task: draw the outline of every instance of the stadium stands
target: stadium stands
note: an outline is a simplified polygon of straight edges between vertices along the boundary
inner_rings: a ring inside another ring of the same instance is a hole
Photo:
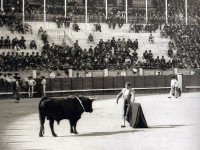
[[[139,19],[134,20],[134,17],[144,18],[145,14],[144,8],[135,8],[128,11],[132,26],[125,24],[125,16],[123,8],[124,4],[111,4],[113,9],[109,9],[108,19],[105,21],[105,9],[103,9],[103,2],[97,5],[93,0],[88,8],[88,14],[89,22],[98,22],[101,27],[101,32],[97,32],[94,28],[94,23],[79,23],[84,21],[84,13],[85,15],[84,5],[75,1],[70,1],[67,5],[67,15],[66,19],[62,14],[64,14],[64,1],[60,0],[55,5],[53,0],[48,0],[46,9],[47,17],[47,21],[53,21],[44,23],[38,22],[22,22],[20,18],[21,12],[20,7],[21,1],[11,2],[5,5],[5,13],[1,12],[0,17],[0,26],[1,34],[0,45],[1,71],[11,71],[31,69],[64,70],[70,69],[77,70],[93,69],[95,70],[108,68],[111,69],[127,69],[134,68],[138,69],[141,67],[145,69],[159,69],[163,70],[175,68],[192,68],[196,69],[200,67],[199,43],[199,29],[198,25],[200,13],[199,15],[198,3],[193,0],[189,0],[188,5],[195,9],[189,11],[189,19],[192,19],[191,25],[184,25],[185,11],[183,0],[174,1],[168,0],[168,12],[169,24],[164,25],[165,5],[162,0],[152,0],[152,4],[148,14],[149,19],[147,24],[143,24]],[[26,14],[25,20],[42,20],[43,0],[34,1],[28,0],[25,6]],[[42,26],[46,35],[37,33]],[[146,57],[144,53],[151,51],[152,58]],[[94,40],[92,43],[88,41],[88,35],[92,35]],[[152,34],[154,42],[149,42],[149,35]],[[21,42],[13,45],[13,39],[17,39]],[[30,43],[35,41],[37,49],[33,44],[30,48]],[[13,64],[20,60],[21,61],[17,67]],[[137,40],[139,44],[135,47],[133,43]],[[11,45],[8,44],[5,39],[10,39]],[[73,31],[77,25],[80,30]],[[73,24],[75,19],[78,24]],[[10,6],[14,3],[14,9]],[[19,13],[13,16],[13,12]],[[38,15],[41,19],[36,19]],[[82,20],[77,19],[82,17]],[[115,39],[114,45],[113,38]]]

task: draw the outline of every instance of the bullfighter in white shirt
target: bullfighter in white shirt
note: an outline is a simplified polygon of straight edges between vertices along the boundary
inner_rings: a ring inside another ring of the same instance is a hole
[[[119,94],[117,96],[116,101],[118,105],[118,101],[121,96],[123,96],[124,101],[123,104],[122,113],[123,125],[122,123],[121,127],[125,127],[125,121],[127,117],[128,111],[130,107],[130,103],[134,101],[135,99],[135,92],[132,88],[131,90],[130,84],[128,81],[125,85],[125,89],[124,87]]]
[[[171,97],[174,90],[174,95],[177,99],[178,95],[177,91],[178,87],[178,82],[175,78],[175,76],[171,77],[172,78],[171,81],[171,85],[170,83],[171,87],[171,88],[168,98],[172,98]]]

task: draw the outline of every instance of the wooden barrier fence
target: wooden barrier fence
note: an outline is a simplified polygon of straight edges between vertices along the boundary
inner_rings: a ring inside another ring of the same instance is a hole
[[[71,94],[88,95],[100,95],[104,94],[105,95],[110,94],[108,95],[116,94],[123,88],[126,82],[130,82],[131,83],[131,87],[135,89],[138,94],[159,93],[167,93],[169,92],[171,76],[170,75],[168,76],[160,75],[158,76],[133,76],[101,77],[91,77],[85,78],[81,77],[73,78],[55,78],[53,79],[47,78],[47,84],[46,86],[47,96],[66,96]],[[198,91],[200,91],[200,76],[188,75],[183,75],[183,92]],[[12,95],[12,85],[11,85],[7,83],[2,80],[0,80],[0,98],[10,98]],[[35,88],[35,97],[39,97],[40,95],[40,79],[35,79],[37,83],[36,87]],[[22,88],[21,93],[23,97],[27,97],[28,96],[27,91],[27,89]]]

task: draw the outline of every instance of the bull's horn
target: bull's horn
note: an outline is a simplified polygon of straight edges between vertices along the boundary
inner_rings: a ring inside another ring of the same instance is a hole
[[[94,100],[98,99],[98,94],[95,99],[94,97],[93,99],[90,95],[88,98]]]

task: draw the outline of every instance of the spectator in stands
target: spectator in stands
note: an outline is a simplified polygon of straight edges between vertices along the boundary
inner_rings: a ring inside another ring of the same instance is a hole
[[[38,36],[41,36],[42,35],[44,31],[42,27],[40,27],[38,31]]]
[[[149,60],[153,58],[153,53],[151,51],[150,49],[148,54],[149,56]]]
[[[112,21],[111,21],[113,29],[115,29],[116,25],[116,21],[117,23],[116,18],[114,15],[112,18]]]
[[[166,70],[166,61],[163,55],[161,59],[160,60],[160,64],[161,62],[160,66],[162,70]]]
[[[107,21],[108,27],[111,28],[112,24],[111,22],[111,20],[112,22],[111,17],[108,16]]]
[[[135,49],[132,54],[132,62],[137,62],[138,60],[138,54]]]
[[[129,29],[129,34],[132,30],[133,32],[135,30],[134,26],[135,27],[133,20],[130,24]]]
[[[124,23],[124,18],[121,16],[120,15],[117,19],[117,22],[120,29],[123,25]]]
[[[32,27],[32,26],[27,23],[25,23],[24,26],[24,34],[26,34],[28,32],[32,34],[33,34]]]
[[[6,40],[5,38],[5,47],[6,49],[10,49],[11,45],[11,42],[8,35]]]
[[[113,37],[111,41],[111,46],[112,48],[116,48],[116,41],[114,37]]]
[[[70,26],[70,22],[71,20],[69,16],[67,15],[65,19],[65,29],[66,27],[69,28]]]
[[[153,57],[149,59],[149,68],[151,69],[155,69],[156,68],[154,58]]]
[[[12,22],[9,27],[10,30],[13,35],[14,31],[16,31],[16,26],[15,22]]]
[[[24,27],[22,22],[20,21],[18,21],[16,27],[16,31],[17,29],[18,33],[20,33],[24,34]]]
[[[79,26],[76,21],[73,23],[73,30],[77,32],[80,30]]]
[[[14,48],[16,51],[20,51],[20,47],[18,43],[16,43],[14,47]]]
[[[26,41],[23,36],[22,36],[20,40],[19,41],[19,47],[22,49],[26,49],[25,41],[26,43]]]
[[[167,35],[165,30],[161,30],[160,34],[162,39],[163,37],[166,38],[169,36]]]
[[[129,38],[126,43],[126,46],[130,48],[133,48],[133,43]]]
[[[138,48],[138,39],[137,39],[135,40],[134,40],[133,44],[133,48],[137,50]]]
[[[61,24],[60,19],[58,16],[56,16],[55,21],[56,23],[58,28],[61,28]]]
[[[0,49],[5,48],[5,41],[3,37],[1,37],[0,42]]]
[[[100,23],[96,23],[98,24],[94,24],[95,28],[96,28],[96,32],[99,31],[101,32],[101,27]]]
[[[160,64],[161,66],[159,56],[157,56],[157,58],[155,60],[156,69],[160,69]]]
[[[41,36],[42,41],[45,43],[47,42],[48,36],[46,32],[45,30]]]
[[[88,37],[88,42],[94,42],[94,38],[92,34],[90,33]]]
[[[43,48],[42,46],[42,51],[45,55],[49,50],[50,46],[48,41],[46,43],[45,41]]]
[[[168,60],[167,64],[166,62],[166,69],[172,69],[172,64],[171,60]]]
[[[172,57],[173,55],[173,50],[170,48],[168,51],[168,57]]]
[[[147,60],[149,59],[149,55],[146,49],[145,52],[143,54],[143,58]]]
[[[35,40],[32,40],[30,43],[30,49],[34,48],[37,49],[37,46]]]
[[[15,45],[19,43],[18,39],[17,38],[16,36],[12,41],[12,47],[14,50]]]
[[[150,44],[154,44],[155,40],[154,41],[154,36],[151,34],[150,33],[149,40]]]

